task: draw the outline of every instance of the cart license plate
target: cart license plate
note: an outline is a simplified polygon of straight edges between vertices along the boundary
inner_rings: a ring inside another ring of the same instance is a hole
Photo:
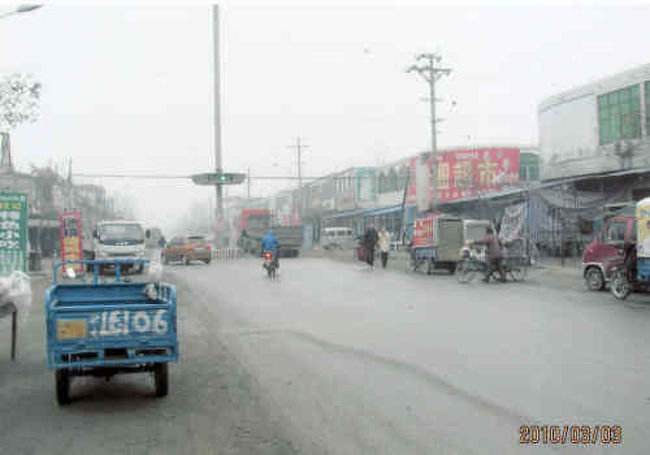
[[[85,320],[57,320],[57,339],[63,339],[86,338],[87,334],[87,328]]]

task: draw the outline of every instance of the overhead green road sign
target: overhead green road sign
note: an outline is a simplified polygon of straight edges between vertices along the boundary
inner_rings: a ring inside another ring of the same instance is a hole
[[[201,174],[192,175],[191,178],[195,184],[200,185],[220,185],[239,184],[243,182],[246,178],[246,174],[242,173],[203,173]]]

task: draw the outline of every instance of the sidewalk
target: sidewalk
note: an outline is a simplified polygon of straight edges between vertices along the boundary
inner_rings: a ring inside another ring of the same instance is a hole
[[[558,280],[566,285],[572,285],[576,283],[582,287],[582,278],[581,261],[573,259],[566,259],[563,267],[559,258],[545,258],[539,263],[530,267],[528,276],[533,275],[536,281],[540,277],[542,281],[553,280]],[[314,250],[301,251],[301,257],[310,258],[326,258],[346,262],[359,262],[356,258],[354,250]],[[410,272],[408,252],[405,250],[398,250],[389,252],[388,269],[404,272]],[[381,266],[377,257],[375,262],[376,266]],[[444,270],[436,273],[445,273]]]

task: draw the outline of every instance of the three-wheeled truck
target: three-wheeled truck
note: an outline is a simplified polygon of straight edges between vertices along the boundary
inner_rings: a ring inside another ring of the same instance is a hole
[[[177,361],[178,357],[176,288],[172,285],[160,282],[129,281],[121,272],[136,265],[144,265],[147,260],[84,260],[57,262],[53,268],[53,282],[45,294],[45,303],[48,367],[55,372],[56,400],[61,406],[70,402],[70,387],[72,378],[79,376],[97,376],[109,378],[116,374],[144,372],[153,373],[155,380],[155,395],[159,398],[168,394],[168,363]],[[92,281],[57,280],[57,275],[69,265],[80,263],[92,267],[93,273]],[[99,269],[109,265],[115,266],[115,277],[100,277]]]
[[[460,259],[459,251],[463,245],[463,219],[448,215],[435,213],[414,220],[414,231],[413,242],[410,248],[411,252],[410,267],[413,271],[417,271],[420,267],[425,265],[428,275],[436,269],[445,269],[453,274]]]

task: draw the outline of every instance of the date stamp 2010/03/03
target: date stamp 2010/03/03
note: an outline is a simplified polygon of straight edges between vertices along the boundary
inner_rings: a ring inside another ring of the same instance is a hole
[[[599,444],[618,444],[622,443],[622,426],[594,425],[542,425],[522,425],[520,428],[520,444]]]

